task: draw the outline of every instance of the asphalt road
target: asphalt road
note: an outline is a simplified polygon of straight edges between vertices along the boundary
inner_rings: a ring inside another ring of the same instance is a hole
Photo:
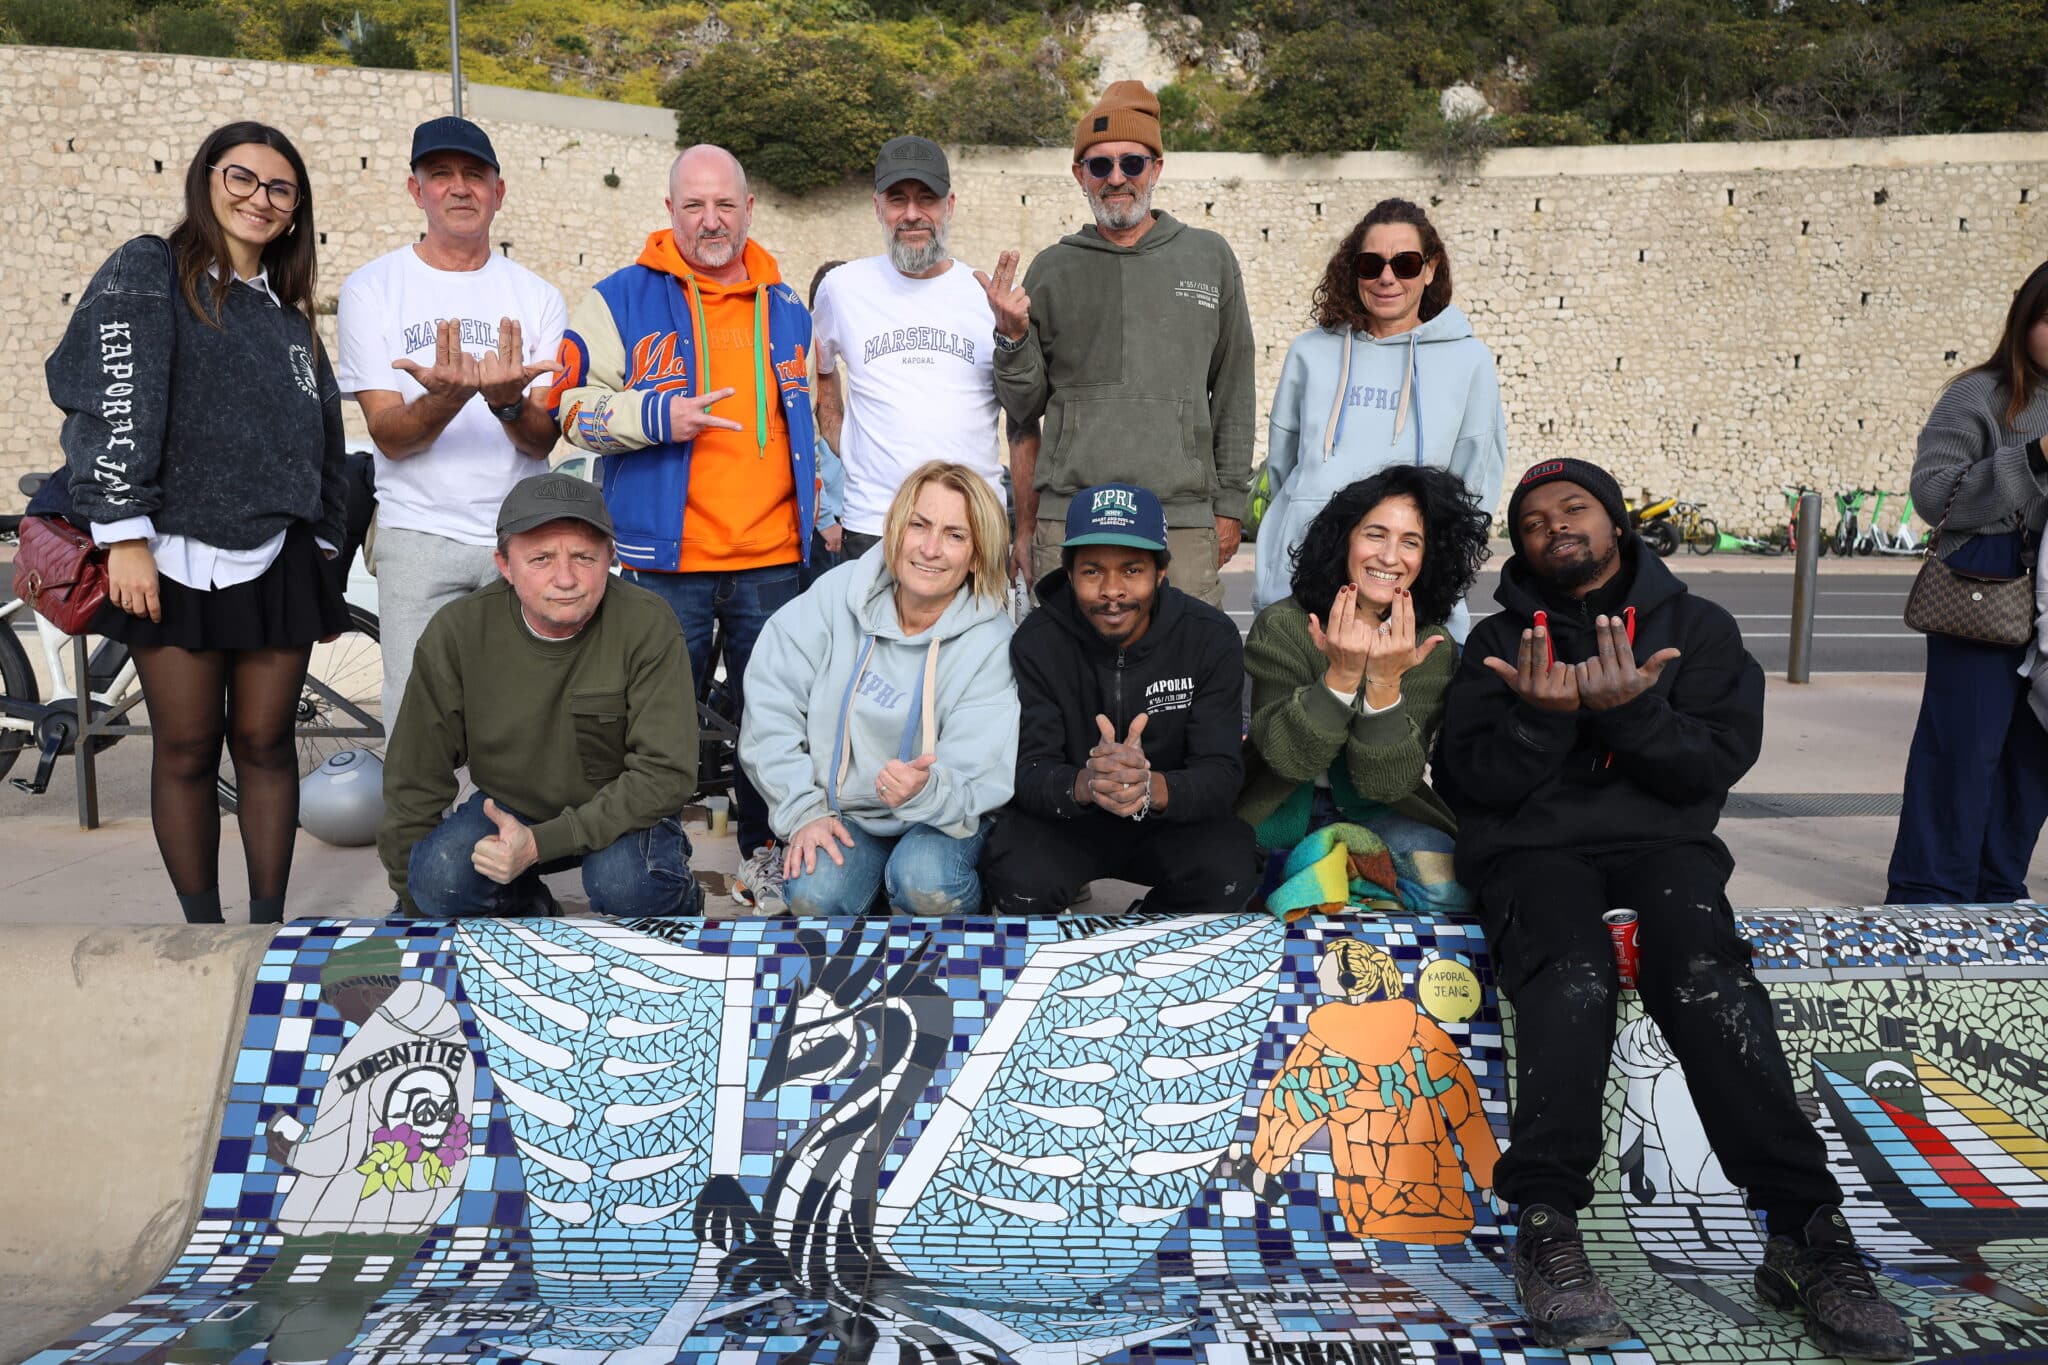
[[[1902,614],[1912,577],[1897,573],[1863,573],[1836,567],[1837,561],[1821,561],[1812,666],[1813,672],[1923,672],[1925,649],[1922,636],[1903,625]],[[1788,663],[1793,578],[1789,560],[1782,571],[1714,571],[1703,559],[1679,556],[1667,562],[1693,592],[1719,603],[1736,616],[1749,648],[1767,673],[1783,675]],[[1226,576],[1226,606],[1241,627],[1251,621],[1249,576]],[[1500,572],[1496,563],[1485,570],[1469,602],[1476,618],[1498,608],[1492,593]]]

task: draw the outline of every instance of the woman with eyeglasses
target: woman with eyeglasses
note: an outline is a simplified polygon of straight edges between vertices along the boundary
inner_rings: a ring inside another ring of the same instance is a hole
[[[221,923],[216,778],[224,740],[235,765],[252,923],[281,921],[297,825],[299,786],[292,724],[313,644],[346,630],[348,618],[334,559],[345,538],[344,436],[338,387],[313,323],[317,232],[305,162],[284,134],[263,124],[236,121],[207,136],[185,174],[183,216],[166,238],[142,235],[120,246],[91,279],[45,372],[50,394],[65,414],[62,432],[74,516],[108,551],[109,600],[91,629],[128,645],[138,668],[152,733],[151,811],[155,837],[186,920]]]
[[[1460,478],[1490,517],[1506,472],[1505,423],[1492,352],[1474,336],[1465,314],[1452,304],[1452,274],[1443,241],[1423,209],[1406,200],[1386,199],[1373,206],[1338,245],[1312,298],[1313,327],[1291,343],[1271,409],[1267,460],[1258,482],[1269,502],[1257,530],[1255,604],[1260,610],[1291,595],[1295,555],[1311,522],[1336,492],[1389,465],[1406,464],[1444,469]],[[1461,600],[1445,624],[1461,644],[1470,619]]]

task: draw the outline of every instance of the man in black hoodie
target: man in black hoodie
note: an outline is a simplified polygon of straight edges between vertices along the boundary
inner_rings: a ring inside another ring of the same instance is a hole
[[[1680,1062],[1704,1128],[1725,1171],[1763,1214],[1769,1239],[1755,1289],[1775,1307],[1804,1307],[1808,1332],[1825,1352],[1888,1360],[1911,1357],[1900,1315],[1878,1294],[1844,1221],[1822,1141],[1801,1109],[1771,1011],[1724,893],[1733,859],[1713,832],[1728,792],[1760,753],[1764,680],[1726,610],[1691,594],[1631,532],[1616,480],[1589,462],[1546,460],[1525,472],[1507,506],[1507,526],[1516,546],[1495,596],[1504,608],[1475,627],[1448,692],[1433,774],[1458,821],[1457,877],[1476,893],[1497,983],[1515,1006],[1515,1099],[1508,1151],[1495,1170],[1498,1196],[1521,1207],[1514,1268],[1526,1315],[1540,1343],[1582,1350],[1627,1337],[1619,1307],[1593,1274],[1573,1215],[1592,1200],[1591,1174],[1604,1146],[1604,1102],[1618,991],[1617,962],[1603,913],[1617,907],[1637,911],[1637,989]]]
[[[1243,777],[1241,746],[1242,643],[1228,616],[1167,584],[1166,520],[1158,497],[1132,484],[1106,484],[1078,491],[1067,508],[1061,565],[1037,584],[1041,605],[1018,629],[1010,647],[1021,707],[1016,792],[989,835],[981,860],[985,902],[998,914],[1058,913],[1093,879],[1116,878],[1151,886],[1147,910],[1227,910],[1239,908],[1257,886],[1253,831],[1231,811]]]

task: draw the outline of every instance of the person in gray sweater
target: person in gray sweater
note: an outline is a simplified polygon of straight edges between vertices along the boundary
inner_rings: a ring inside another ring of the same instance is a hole
[[[2004,647],[1930,633],[1921,710],[1909,754],[1899,826],[1888,873],[1887,904],[2010,902],[2027,897],[2026,872],[2048,809],[2048,732],[2030,704],[2027,646]],[[1931,550],[1956,569],[2001,577],[2031,572],[2048,512],[2048,377],[2048,263],[2036,268],[2014,296],[2000,340],[1989,359],[1958,376],[1943,392],[1920,436],[1911,478],[1911,497],[1923,516],[1939,527]]]
[[[221,923],[217,774],[224,741],[234,762],[253,923],[281,921],[297,826],[299,779],[293,724],[313,644],[349,629],[338,551],[345,544],[346,456],[338,383],[313,325],[317,232],[305,162],[284,134],[260,123],[234,122],[203,141],[185,173],[183,218],[165,238],[140,236],[119,247],[90,281],[46,370],[49,394],[64,414],[62,437],[74,515],[107,548],[108,601],[90,628],[130,647],[146,698],[152,737],[151,817],[159,849],[187,921]]]

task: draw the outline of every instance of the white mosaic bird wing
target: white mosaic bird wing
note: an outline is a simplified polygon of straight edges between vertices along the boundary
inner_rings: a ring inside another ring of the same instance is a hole
[[[600,920],[559,920],[529,926],[516,921],[476,921],[460,928],[463,984],[487,1046],[491,1075],[506,1104],[536,1227],[683,1225],[712,1165],[713,1133],[723,1106],[731,1112],[743,1098],[745,1037],[744,996],[740,1002],[738,1049],[723,1046],[733,961]]]
[[[1201,1192],[1244,1115],[1257,1107],[1249,1083],[1279,986],[1285,927],[1264,913],[1163,920],[1045,946],[1031,955],[878,1202],[877,1241],[902,1268],[927,1284],[975,1284],[979,1291],[1034,1301],[1063,1301],[1122,1278],[1141,1266]]]

